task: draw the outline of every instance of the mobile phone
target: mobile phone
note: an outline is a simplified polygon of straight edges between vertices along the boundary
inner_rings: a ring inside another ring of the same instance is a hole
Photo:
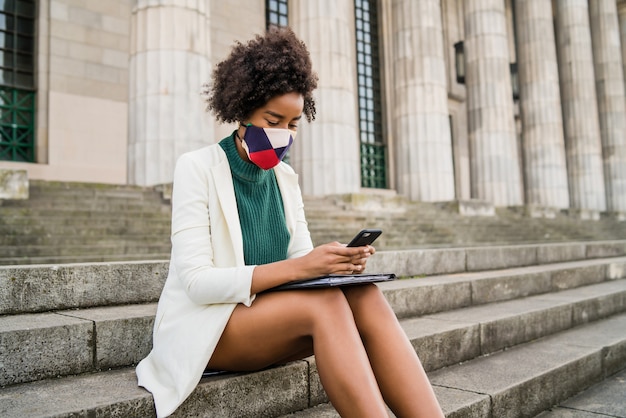
[[[357,247],[369,245],[373,243],[382,233],[382,230],[378,229],[363,229],[346,245],[349,247]]]

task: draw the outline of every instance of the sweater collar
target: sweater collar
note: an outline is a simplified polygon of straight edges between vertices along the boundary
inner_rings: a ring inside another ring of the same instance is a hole
[[[229,136],[220,141],[220,145],[225,152],[230,166],[232,175],[239,180],[252,183],[259,183],[267,180],[272,174],[272,170],[264,170],[252,163],[243,160],[239,154],[235,142],[235,131]]]

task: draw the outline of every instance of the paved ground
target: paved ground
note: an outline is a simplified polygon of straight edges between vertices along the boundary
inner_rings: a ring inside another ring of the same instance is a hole
[[[624,370],[583,392],[578,395],[571,398],[552,410],[541,414],[536,418],[596,418],[609,417],[626,418],[626,368]]]

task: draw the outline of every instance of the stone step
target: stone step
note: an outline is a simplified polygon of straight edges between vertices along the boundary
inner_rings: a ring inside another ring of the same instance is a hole
[[[137,255],[144,254],[162,254],[168,252],[170,248],[170,244],[166,241],[158,242],[151,240],[142,239],[136,240],[131,237],[124,241],[104,240],[98,240],[88,245],[79,242],[71,245],[65,245],[57,248],[49,245],[27,245],[29,257],[24,257],[25,261],[30,257],[44,257],[48,256],[69,257],[79,257],[89,255],[96,257],[106,255],[131,254]],[[18,246],[8,245],[10,246],[0,246],[0,253],[7,258],[18,258],[24,249]]]
[[[485,356],[481,356],[469,361],[429,372],[436,394],[447,417],[500,417],[505,418],[532,417],[623,368],[626,361],[626,313],[583,325]],[[204,378],[192,394],[172,417],[278,417],[302,410],[291,417],[338,417],[329,406],[312,408],[325,397],[319,383],[313,358],[250,374],[231,374]],[[151,394],[136,386],[136,377],[132,368],[128,368],[42,381],[0,388],[0,415],[7,418],[90,416],[124,417],[129,418],[155,416]]]
[[[16,225],[25,224],[28,219],[32,222],[43,221],[39,218],[49,218],[54,224],[61,224],[69,222],[74,219],[82,221],[92,219],[92,220],[101,219],[106,221],[123,218],[130,219],[134,218],[141,219],[160,219],[169,222],[170,218],[171,209],[149,207],[136,209],[124,208],[116,208],[100,207],[98,210],[84,207],[73,207],[66,209],[41,209],[36,207],[14,208],[1,207],[3,216],[3,224],[10,225],[17,223]]]
[[[591,261],[587,266],[559,268],[552,265],[529,273],[529,268],[496,272],[486,275],[481,274],[432,277],[428,279],[406,279],[380,285],[397,316],[403,319],[403,326],[427,369],[431,370],[467,360],[626,310],[626,259],[620,259],[620,277],[606,277],[608,265]],[[149,353],[155,304],[145,304],[79,309],[30,314],[0,316],[0,340],[4,346],[4,380],[0,379],[0,386],[77,373],[84,373],[133,364]]]
[[[99,184],[93,183],[67,182],[61,182],[34,180],[29,180],[29,198],[35,198],[61,196],[79,196],[83,197],[98,196],[134,198],[160,196],[163,194],[155,187],[148,187],[129,185]]]
[[[625,417],[626,399],[623,395],[623,380],[616,385],[612,381],[613,392],[598,394],[598,390],[567,400],[574,395],[621,371],[620,376],[626,376],[626,314],[621,314],[596,322],[583,325],[466,362],[430,372],[429,377],[446,417],[482,418],[487,417],[509,418],[532,417],[542,413],[539,417],[596,417],[595,413],[584,410],[574,411],[575,407],[585,400],[585,396],[593,395],[595,399],[601,398],[604,404],[591,403],[596,410],[601,406],[601,412],[621,411],[621,414],[597,414],[598,418],[602,416]],[[339,418],[338,414],[330,404],[323,404],[283,416],[291,418]],[[560,403],[566,405],[567,411],[541,413]]]
[[[3,266],[0,269],[0,315],[43,312],[55,310],[154,302],[158,300],[166,278],[169,266],[169,261],[143,261],[51,265]]]
[[[126,253],[117,253],[106,255],[98,253],[94,249],[92,254],[77,256],[78,255],[62,256],[53,255],[45,256],[29,256],[7,257],[0,257],[0,266],[35,265],[72,264],[100,263],[123,262],[143,262],[152,260],[161,261],[169,259],[170,255],[170,251],[164,252],[152,252],[148,254]]]
[[[152,302],[158,300],[169,266],[169,261],[149,261],[70,264],[0,266],[0,315],[7,314],[42,312],[53,310]],[[529,266],[529,273],[538,267],[531,267],[538,264],[561,263],[590,259],[587,263],[552,266],[553,269],[574,269],[598,265],[598,277],[609,278],[620,277],[623,261],[619,257],[626,257],[626,241],[605,241],[599,242],[529,245],[405,250],[401,251],[379,251],[368,262],[368,273],[393,272],[400,277],[418,277]],[[605,260],[598,260],[606,257],[617,257]]]
[[[538,415],[537,418],[554,418],[583,417],[596,418],[609,417],[626,418],[626,397],[625,395],[626,369],[623,370],[613,375],[601,382],[568,399],[558,405]]]
[[[0,235],[0,253],[7,255],[9,254],[4,247],[11,247],[36,246],[40,247],[61,246],[89,246],[95,244],[99,245],[116,244],[122,244],[126,242],[130,242],[150,244],[155,242],[155,237],[154,233],[161,231],[159,242],[169,244],[169,227],[155,225],[151,230],[152,234],[147,233],[147,226],[139,228],[135,226],[123,227],[107,227],[84,229],[79,226],[66,227],[57,229],[56,233],[38,233],[37,229],[32,230],[32,232],[19,235],[8,234]],[[123,239],[115,238],[116,234],[123,236]],[[17,256],[21,254],[21,251],[16,251]],[[2,234],[2,229],[0,226],[0,234]],[[28,250],[36,250],[36,248],[32,248]]]

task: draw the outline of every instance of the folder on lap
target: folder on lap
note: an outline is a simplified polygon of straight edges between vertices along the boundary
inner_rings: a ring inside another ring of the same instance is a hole
[[[267,290],[268,291],[276,291],[300,289],[310,289],[330,287],[355,285],[367,283],[371,283],[389,281],[396,279],[396,275],[392,273],[379,273],[377,274],[332,274],[304,280],[286,283]]]

